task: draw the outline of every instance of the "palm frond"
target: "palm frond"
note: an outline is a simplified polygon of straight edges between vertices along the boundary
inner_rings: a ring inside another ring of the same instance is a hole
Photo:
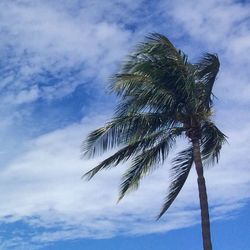
[[[120,105],[118,106],[116,114],[120,116],[130,112],[136,112],[144,110],[159,111],[163,111],[163,106],[165,110],[170,110],[174,107],[176,102],[176,98],[174,92],[167,89],[165,85],[156,81],[152,80],[150,76],[138,74],[118,74],[114,76],[113,80],[115,83],[111,87],[117,94],[122,96],[122,100]]]
[[[161,34],[157,33],[150,33],[146,38],[146,42],[139,44],[138,49],[138,54],[148,54],[154,56],[154,55],[161,56],[162,56],[170,60],[173,60],[172,63],[175,62],[183,66],[188,62],[187,57],[182,51],[178,49],[172,44],[168,38]],[[186,70],[184,66],[182,70]]]
[[[175,48],[171,42],[165,37],[159,34],[155,33],[147,37],[146,41],[140,44],[137,48],[134,54],[129,57],[122,70],[122,74],[128,74],[144,76],[148,79],[158,88],[162,86],[167,90],[175,93],[176,100],[180,101],[187,100],[190,96],[189,90],[195,87],[194,80],[190,81],[187,81],[187,77],[190,77],[189,66],[190,64],[188,63],[187,56],[179,50]],[[111,88],[117,89],[116,85],[122,86],[116,80],[112,84]],[[121,94],[122,90],[118,89],[118,94]]]
[[[177,135],[174,133],[170,133],[156,145],[148,149],[143,151],[140,155],[136,156],[132,163],[132,165],[124,175],[122,181],[120,188],[120,192],[119,201],[123,198],[128,191],[134,190],[138,188],[141,180],[143,177],[161,165],[165,160],[168,154],[170,149],[172,148],[175,143],[175,139]]]
[[[151,92],[153,89],[157,89],[158,91],[167,92],[165,93],[174,97],[174,92],[169,90],[163,82],[159,82],[154,79],[149,75],[140,73],[139,71],[138,73],[130,73],[132,74],[125,73],[121,74],[117,74],[112,78],[113,84],[111,84],[111,90],[112,90],[117,94],[123,97],[123,98],[133,96],[134,92],[142,92],[149,88],[150,88]]]
[[[220,63],[217,55],[215,54],[206,53],[199,63],[196,64],[197,68],[198,75],[199,81],[201,81],[203,85],[203,93],[202,93],[205,106],[207,110],[212,104],[212,98],[213,96],[212,91],[217,75],[219,71]]]
[[[101,170],[106,169],[117,166],[119,163],[127,161],[128,159],[132,157],[136,154],[145,150],[150,147],[154,146],[160,138],[164,136],[166,133],[165,129],[160,131],[156,132],[144,137],[140,140],[136,140],[132,142],[131,142],[126,146],[121,149],[111,156],[107,158],[95,167],[83,175],[83,177],[87,178],[87,180],[89,180]],[[180,128],[176,128],[177,130]]]
[[[157,218],[159,219],[168,209],[176,198],[184,185],[188,176],[193,163],[193,151],[192,147],[188,148],[188,149],[181,151],[173,161],[172,163],[173,165],[171,169],[171,182],[166,200],[165,201],[161,211]]]
[[[133,96],[130,97],[125,100],[121,101],[119,105],[117,107],[115,113],[117,116],[121,116],[125,115],[129,113],[134,113],[143,112],[147,111],[155,113],[165,113],[165,115],[169,114],[169,119],[170,117],[170,113],[172,113],[176,111],[176,109],[177,105],[174,97],[167,93],[156,89],[152,89],[152,90],[148,88],[147,90],[146,90],[142,93],[138,93],[134,92]]]
[[[205,122],[202,126],[201,150],[201,152],[202,158],[206,164],[212,163],[213,164],[218,162],[221,149],[223,144],[227,142],[227,136],[220,131],[215,125],[214,123],[210,122]]]
[[[169,117],[164,114],[158,113],[160,114],[147,112],[148,113],[131,113],[127,115],[115,117],[111,122],[107,123],[107,125],[94,131],[89,134],[87,138],[84,142],[82,148],[83,156],[88,157],[92,157],[96,155],[100,154],[120,145],[128,143],[136,137],[140,139],[141,138],[165,127],[166,128],[170,127],[171,128],[174,124],[171,120],[169,124]]]

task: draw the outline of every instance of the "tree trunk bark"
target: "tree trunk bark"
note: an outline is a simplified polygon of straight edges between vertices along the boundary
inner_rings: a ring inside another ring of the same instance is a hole
[[[212,250],[211,236],[210,229],[210,223],[209,214],[208,201],[206,188],[205,179],[203,173],[203,166],[201,158],[200,145],[199,139],[194,139],[192,140],[193,148],[193,153],[196,170],[198,176],[197,180],[198,184],[199,195],[201,214],[202,228],[203,248],[205,250]]]

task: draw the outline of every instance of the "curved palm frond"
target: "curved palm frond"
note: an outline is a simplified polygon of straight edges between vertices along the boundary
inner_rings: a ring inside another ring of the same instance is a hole
[[[94,131],[89,134],[87,138],[82,147],[83,156],[92,157],[96,155],[100,154],[119,145],[128,143],[136,137],[139,139],[154,132],[163,128],[169,128],[173,127],[175,123],[169,119],[169,116],[161,113],[152,113],[149,112],[145,113],[131,113],[127,115],[115,117],[111,122],[107,123],[107,125]]]
[[[122,102],[117,108],[116,115],[120,116],[130,112],[139,112],[144,110],[148,110],[156,112],[170,110],[172,110],[176,103],[176,98],[173,92],[167,89],[164,84],[161,84],[156,81],[152,80],[150,76],[145,75],[133,74],[117,74],[113,79],[115,82],[113,89],[118,95],[122,95]]]
[[[132,165],[124,175],[122,181],[120,188],[120,192],[119,201],[123,198],[127,192],[137,189],[139,186],[140,182],[144,176],[151,172],[164,162],[168,154],[170,149],[174,146],[176,137],[180,134],[172,131],[156,145],[146,150],[144,150],[141,154],[136,156],[133,161]]]
[[[176,110],[177,104],[175,103],[175,99],[171,96],[163,92],[160,92],[156,95],[153,94],[157,91],[155,90],[150,91],[149,89],[142,93],[134,93],[133,97],[128,98],[125,100],[120,102],[120,103],[116,108],[115,112],[116,116],[123,116],[130,113],[147,112],[147,111],[155,113],[165,113],[165,115],[169,114],[169,118]]]
[[[156,33],[152,33],[146,37],[146,41],[141,43],[137,46],[135,51],[134,53],[123,67],[123,71],[128,72],[130,72],[134,70],[134,69],[138,64],[138,62],[145,61],[150,61],[150,59],[153,63],[155,59],[159,58],[164,59],[170,61],[172,60],[172,63],[183,65],[183,63],[186,63],[186,57],[181,51],[176,49],[172,43],[168,40],[168,38],[160,34]],[[156,65],[157,67],[162,64],[158,64],[160,65]]]
[[[189,66],[192,65],[187,60],[187,56],[179,50],[177,50],[167,38],[159,34],[155,33],[148,36],[146,42],[140,44],[135,52],[125,64],[121,74],[127,75],[129,74],[143,77],[145,82],[145,78],[150,79],[151,83],[158,88],[162,85],[167,90],[175,93],[175,99],[179,102],[186,102],[193,92],[195,85],[194,76],[190,74]],[[111,89],[115,91],[118,89],[118,96],[125,92],[121,88],[121,83],[120,78],[114,80],[111,85]],[[191,77],[191,80],[186,80]],[[123,99],[126,96],[122,96]]]
[[[130,158],[134,156],[134,155],[155,145],[159,139],[165,136],[166,132],[165,130],[161,130],[161,131],[156,132],[144,137],[140,140],[136,140],[132,142],[131,142],[126,146],[121,149],[111,156],[107,158],[98,165],[86,173],[83,177],[86,177],[88,181],[89,180],[96,174],[101,170],[106,169],[117,166],[120,163],[126,161]],[[180,128],[176,128],[177,131]]]
[[[213,86],[220,68],[220,63],[217,55],[215,54],[206,53],[199,63],[196,64],[198,75],[199,80],[203,85],[203,89],[202,87],[203,93],[202,92],[203,100],[203,104],[207,110],[210,108],[212,104],[212,95],[213,97],[212,90]]]
[[[206,164],[218,162],[221,148],[224,143],[227,142],[227,136],[220,131],[215,125],[214,123],[210,122],[205,122],[202,126],[201,150],[201,152],[202,158]]]
[[[171,43],[169,39],[161,34],[157,33],[152,33],[147,36],[146,37],[146,42],[139,44],[137,51],[137,55],[147,55],[152,57],[153,58],[161,58],[165,59],[168,63],[169,65],[169,61],[171,63],[170,67],[176,66],[177,65],[182,67],[178,69],[184,70],[183,71],[187,74],[185,65],[188,63],[187,57],[182,51],[178,49]]]
[[[184,185],[186,181],[192,166],[193,162],[193,148],[191,147],[187,149],[180,152],[177,156],[172,162],[173,165],[171,169],[171,183],[169,189],[168,194],[165,201],[160,213],[157,217],[158,220],[165,212],[166,212],[178,195]]]

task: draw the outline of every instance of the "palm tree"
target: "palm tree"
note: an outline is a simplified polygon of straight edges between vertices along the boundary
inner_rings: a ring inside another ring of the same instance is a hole
[[[188,139],[189,146],[178,154],[172,162],[169,191],[158,217],[159,218],[168,210],[182,188],[194,163],[198,177],[198,186],[202,225],[203,246],[205,250],[212,250],[208,203],[206,187],[203,171],[203,165],[218,162],[221,148],[227,137],[216,127],[212,120],[213,110],[213,97],[212,89],[218,73],[220,64],[216,54],[205,54],[201,60],[195,64],[190,63],[186,55],[175,47],[166,37],[157,33],[149,35],[144,42],[137,46],[135,53],[131,54],[119,73],[113,76],[110,86],[112,91],[120,98],[120,102],[111,121],[104,126],[90,133],[84,143],[83,152],[86,157],[93,157],[110,149],[117,148],[117,152],[104,160],[97,166],[87,172],[84,176],[89,180],[101,170],[112,168],[132,158],[131,165],[122,178],[119,200],[130,191],[138,188],[139,184],[143,177],[150,173],[163,163],[179,137],[183,137]]]

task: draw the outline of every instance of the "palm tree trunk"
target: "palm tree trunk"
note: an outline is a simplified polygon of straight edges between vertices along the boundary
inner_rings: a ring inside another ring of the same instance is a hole
[[[196,170],[198,176],[197,180],[198,184],[199,196],[201,213],[202,227],[203,247],[204,250],[212,250],[211,236],[210,229],[210,223],[209,214],[208,201],[206,188],[205,179],[203,173],[203,166],[201,158],[200,146],[199,139],[194,139],[193,141],[192,139],[193,147],[193,153]]]

